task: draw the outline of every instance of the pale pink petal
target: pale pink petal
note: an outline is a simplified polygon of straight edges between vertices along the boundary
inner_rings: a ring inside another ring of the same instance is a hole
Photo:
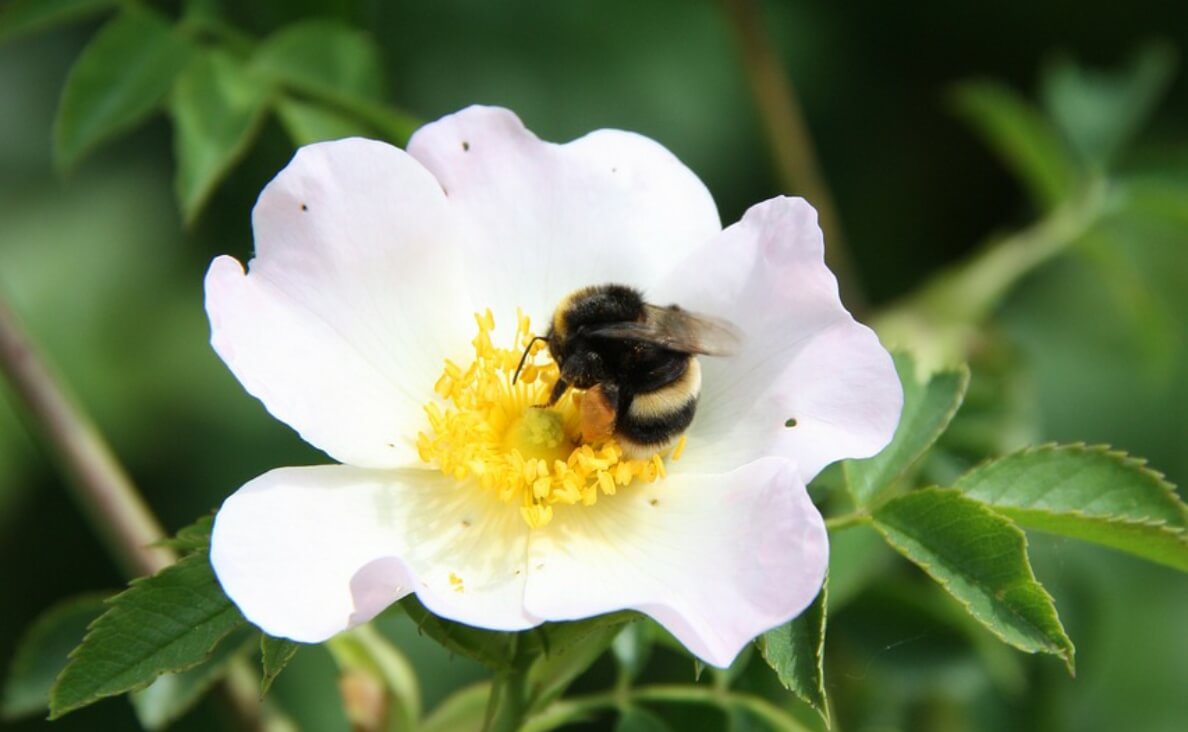
[[[539,141],[510,110],[473,106],[422,128],[413,137],[407,149],[434,174],[448,193],[450,212],[467,232],[467,269],[471,289],[498,314],[521,306],[538,323],[546,322],[559,299],[581,286],[617,282],[646,288],[694,248],[721,230],[713,198],[697,177],[661,145],[635,133],[601,129],[563,146]]]
[[[796,462],[806,483],[828,464],[840,459],[866,457],[877,453],[891,440],[902,408],[902,390],[890,356],[870,329],[854,320],[840,301],[835,278],[824,264],[822,238],[814,210],[801,199],[776,198],[750,208],[741,220],[692,254],[656,290],[661,303],[671,302],[733,322],[743,333],[743,348],[732,357],[702,358],[703,384],[697,414],[689,433],[681,468],[697,472],[721,471],[766,455],[786,456]]]
[[[216,259],[206,278],[206,291],[213,346],[247,390],[262,400],[272,414],[299,431],[306,440],[342,462],[364,467],[394,467],[417,461],[413,442],[424,421],[422,408],[447,356],[459,356],[473,334],[472,312],[458,265],[459,250],[440,186],[422,166],[398,148],[373,141],[350,139],[304,147],[263,191],[252,214],[257,249],[246,276],[240,264],[229,256]]]
[[[252,623],[271,635],[306,642],[320,642],[345,629],[367,621],[396,600],[413,591],[432,612],[472,625],[501,630],[520,630],[541,622],[524,611],[522,603],[529,531],[518,510],[437,473],[423,470],[377,471],[338,466],[277,469],[256,478],[226,500],[216,517],[212,537],[211,561],[223,589]]]
[[[664,626],[694,654],[713,666],[726,667],[749,640],[799,614],[819,592],[827,564],[827,537],[821,517],[810,500],[794,466],[787,460],[768,458],[720,475],[671,475],[667,481],[629,486],[589,507],[569,507],[557,510],[552,523],[532,534],[525,606],[530,614],[550,620],[576,619],[628,608],[645,612]]]

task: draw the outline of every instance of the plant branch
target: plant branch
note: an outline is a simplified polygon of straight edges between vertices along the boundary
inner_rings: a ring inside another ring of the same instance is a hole
[[[858,525],[870,523],[871,517],[869,513],[865,511],[857,511],[851,513],[825,518],[825,526],[828,531],[838,531]]]
[[[825,260],[837,277],[843,298],[852,309],[858,312],[864,309],[864,297],[855,273],[833,197],[820,169],[810,132],[804,118],[794,85],[777,58],[763,26],[763,21],[756,0],[722,0],[743,64],[773,159],[779,183],[787,192],[802,195],[816,208],[825,237]]]
[[[129,577],[153,574],[173,562],[177,557],[171,550],[153,545],[164,537],[164,531],[133,486],[128,476],[92,423],[70,399],[48,367],[41,359],[9,306],[0,297],[0,368],[10,383],[17,399],[24,407],[32,428],[39,433],[67,475],[76,501],[117,562]]]
[[[872,319],[871,323],[885,345],[906,348],[915,354],[918,366],[924,373],[969,360],[982,341],[981,326],[1008,293],[1019,281],[1081,240],[1104,217],[1109,215],[1117,201],[1114,192],[1104,179],[1088,180],[1081,191],[1037,222],[1008,236],[989,242],[967,259],[933,276],[924,286]]]
[[[163,528],[144,502],[110,448],[86,414],[68,396],[64,387],[41,358],[10,307],[0,296],[0,370],[8,380],[18,401],[22,404],[33,431],[39,433],[66,474],[74,498],[109,552],[129,578],[153,574],[174,562],[178,556],[170,549],[155,544],[166,536]],[[283,721],[275,714],[271,720],[262,720],[257,678],[244,661],[234,663],[219,692],[243,728],[251,730],[276,728],[272,721]]]

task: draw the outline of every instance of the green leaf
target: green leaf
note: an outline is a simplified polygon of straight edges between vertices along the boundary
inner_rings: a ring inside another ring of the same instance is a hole
[[[571,682],[589,668],[598,657],[608,649],[625,624],[637,617],[633,612],[620,612],[579,621],[559,623],[547,623],[525,635],[540,642],[542,652],[531,665],[527,675],[528,700],[531,708],[539,709],[561,695]]]
[[[957,111],[983,138],[1024,185],[1033,201],[1043,208],[1052,208],[1070,192],[1080,174],[1069,150],[1056,130],[1037,108],[1010,88],[994,81],[971,81],[959,85],[952,97]]]
[[[182,554],[205,550],[209,548],[214,516],[212,513],[196,519],[193,523],[182,528],[172,537],[159,541],[157,545],[173,549]]]
[[[152,731],[163,729],[181,717],[197,704],[211,687],[226,676],[232,661],[249,653],[255,645],[254,632],[244,628],[228,639],[220,642],[210,657],[194,667],[178,673],[169,673],[159,676],[149,686],[130,695],[132,706],[142,728]]]
[[[824,647],[828,599],[828,578],[820,592],[809,607],[791,621],[766,633],[757,640],[764,659],[776,673],[781,683],[820,715],[825,724],[829,726],[829,714],[824,683]]]
[[[1116,189],[1123,210],[1142,216],[1158,220],[1163,219],[1174,225],[1178,234],[1184,226],[1188,226],[1188,182],[1173,178],[1155,175],[1129,176],[1117,182]]]
[[[271,89],[228,53],[211,50],[196,58],[177,81],[171,101],[171,111],[175,126],[175,149],[178,162],[176,192],[185,221],[192,223],[215,188],[247,150],[261,127],[271,102]]]
[[[480,732],[483,726],[492,685],[488,682],[482,682],[461,689],[444,700],[424,721],[418,728],[420,732]]]
[[[317,19],[291,25],[266,38],[259,46],[252,59],[253,68],[294,89],[325,94],[349,94],[371,99],[382,98],[384,90],[379,52],[370,35],[343,23],[331,20]]]
[[[612,641],[611,650],[619,666],[621,675],[628,681],[634,681],[643,671],[649,661],[654,643],[653,626],[649,621],[642,619],[640,621],[626,624]]]
[[[317,100],[343,114],[344,118],[359,120],[398,144],[404,144],[419,125],[418,121],[383,104],[385,94],[379,52],[370,35],[338,22],[327,20],[313,20],[292,25],[265,39],[252,58],[252,69],[286,89]],[[324,126],[329,120],[321,118],[317,123]]]
[[[285,639],[275,638],[266,634],[261,634],[260,643],[262,669],[261,692],[261,697],[265,696],[275,680],[301,648],[301,644]]]
[[[0,10],[0,43],[19,37],[85,18],[116,6],[118,0],[10,0]]]
[[[398,603],[404,611],[417,626],[419,631],[452,652],[475,660],[497,671],[510,670],[516,633],[484,630],[440,618],[427,610],[414,595],[408,595]]]
[[[828,612],[835,615],[851,601],[863,592],[870,583],[885,575],[890,564],[897,560],[897,555],[887,547],[886,543],[878,533],[867,524],[858,524],[846,530],[832,533],[829,538],[829,603]]]
[[[186,40],[160,15],[139,5],[127,7],[99,31],[79,56],[67,77],[55,125],[55,156],[60,167],[71,167],[100,144],[141,122],[157,108],[190,58],[191,48]]]
[[[962,402],[969,382],[969,371],[965,365],[931,374],[926,385],[917,379],[914,357],[907,353],[899,352],[894,355],[895,364],[904,392],[904,402],[899,424],[891,443],[878,454],[868,459],[845,461],[844,466],[847,486],[857,505],[867,505],[876,499],[911,467],[946,429]]]
[[[619,717],[614,728],[615,732],[670,732],[671,728],[660,717],[640,706],[632,705],[621,710]]]
[[[63,600],[41,614],[20,639],[4,687],[0,710],[4,719],[11,720],[46,711],[48,707],[51,687],[67,662],[69,652],[80,643],[88,627],[104,610],[105,594],[87,594]]]
[[[1049,114],[1085,162],[1100,168],[1107,167],[1150,117],[1165,94],[1174,75],[1176,57],[1175,50],[1166,44],[1150,44],[1139,51],[1127,67],[1115,72],[1101,72],[1084,69],[1068,58],[1063,58],[1048,67],[1042,77],[1041,95]]]
[[[277,115],[294,145],[301,146],[321,141],[338,139],[355,136],[371,137],[375,135],[375,129],[356,118],[326,107],[320,104],[290,99],[285,99],[277,103]]]
[[[1146,467],[1144,462],[1102,446],[1077,445],[1034,447],[974,468],[959,479],[955,486],[971,498],[984,502],[1026,527],[1098,543],[1188,572],[1188,508],[1162,476]]]
[[[1052,599],[1035,578],[1026,554],[1026,539],[1022,531],[1008,519],[955,490],[931,488],[917,491],[892,499],[874,511],[874,524],[890,545],[936,580],[978,620],[1002,640],[1024,651],[1050,653],[1063,658],[1071,674],[1074,667],[1074,647],[1062,628]]]
[[[82,643],[71,655],[69,662],[54,686],[50,698],[51,720],[105,697],[144,687],[162,673],[183,671],[199,664],[209,656],[219,642],[245,621],[221,590],[206,554],[191,555],[151,577],[133,581],[129,589],[113,598],[107,611],[91,625]]]

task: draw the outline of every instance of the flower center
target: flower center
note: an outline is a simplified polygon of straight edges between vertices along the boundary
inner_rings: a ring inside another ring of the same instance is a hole
[[[474,359],[465,369],[448,359],[434,389],[439,398],[425,405],[429,429],[418,434],[417,447],[421,459],[460,481],[472,480],[508,504],[518,505],[525,521],[533,528],[545,526],[553,517],[553,505],[594,505],[601,495],[612,495],[637,479],[650,483],[665,476],[665,466],[660,453],[645,459],[627,459],[613,437],[596,444],[581,443],[580,408],[583,393],[570,389],[553,407],[543,408],[560,373],[551,358],[538,365],[535,358],[545,349],[542,341],[533,341],[529,318],[518,310],[517,331],[508,349],[496,346],[490,338],[496,324],[490,311],[475,316],[479,332],[473,340]],[[515,384],[511,383],[525,348],[530,354]],[[674,460],[684,446],[684,436],[672,452]]]

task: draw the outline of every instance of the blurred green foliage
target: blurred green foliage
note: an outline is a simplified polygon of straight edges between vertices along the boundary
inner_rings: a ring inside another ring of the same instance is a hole
[[[108,437],[167,526],[181,527],[268,467],[325,461],[248,398],[207,347],[200,282],[213,254],[250,254],[249,210],[260,188],[286,161],[294,144],[348,132],[405,138],[415,119],[430,119],[475,102],[508,105],[545,139],[565,140],[606,125],[635,130],[663,142],[707,181],[728,223],[752,203],[779,192],[721,7],[711,2],[493,4],[470,0],[415,4],[356,1],[135,3],[134,29],[108,26],[113,1],[13,0],[0,9],[0,40],[0,288]],[[1187,49],[1188,8],[1151,0],[1128,3],[1008,3],[977,9],[930,1],[907,8],[869,1],[854,4],[766,3],[767,29],[799,92],[869,300],[878,307],[903,296],[986,239],[1048,217],[1097,184],[1105,193],[1090,227],[996,302],[969,349],[973,370],[966,404],[918,472],[943,485],[980,457],[1040,440],[1103,442],[1145,457],[1179,486],[1188,481],[1188,84],[1175,59]],[[1188,716],[1183,618],[1188,617],[1188,584],[1172,570],[1067,539],[1030,536],[1034,572],[1055,598],[1066,629],[1081,650],[1075,681],[1051,658],[1024,656],[998,643],[918,570],[898,559],[868,526],[835,534],[825,686],[841,729],[980,730],[1179,730]],[[0,659],[8,663],[21,630],[59,598],[124,584],[64,493],[60,479],[6,401],[0,407],[0,582]],[[303,729],[347,729],[330,654],[320,648],[299,653],[275,683],[274,699]],[[487,675],[481,666],[446,654],[398,612],[379,619],[377,628],[416,668],[426,710]],[[603,728],[759,729],[752,710],[693,707],[659,696],[596,718]],[[596,691],[627,673],[646,684],[688,683],[694,675],[686,657],[661,644],[641,661],[627,640],[616,645],[620,671],[605,657],[577,682],[577,691]],[[809,729],[821,719],[787,694],[756,654],[743,659],[729,678],[736,688],[785,703]],[[57,730],[133,727],[132,706],[118,699],[55,721]],[[174,728],[208,729],[226,724],[224,709],[209,700]],[[112,75],[112,57],[131,50],[142,75]],[[47,20],[70,16],[84,24],[41,34]],[[447,710],[470,719],[466,691]],[[119,32],[129,39],[105,50],[102,40]],[[42,729],[35,719],[13,729]]]

